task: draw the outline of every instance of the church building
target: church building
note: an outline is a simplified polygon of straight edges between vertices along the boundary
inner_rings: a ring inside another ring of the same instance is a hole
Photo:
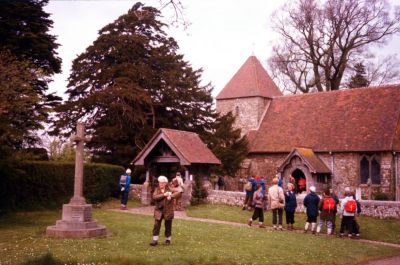
[[[400,201],[400,85],[393,85],[294,95],[283,95],[256,57],[251,55],[243,65],[217,96],[217,111],[223,113],[232,112],[236,117],[236,125],[249,140],[249,153],[247,159],[242,163],[241,176],[256,175],[264,176],[268,185],[274,176],[282,177],[284,183],[287,183],[291,174],[298,181],[305,178],[307,188],[314,184],[319,191],[330,186],[341,196],[345,187],[349,186],[363,199],[374,199],[378,196]]]

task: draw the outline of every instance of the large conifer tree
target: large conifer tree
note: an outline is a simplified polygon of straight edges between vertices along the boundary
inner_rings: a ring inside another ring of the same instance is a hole
[[[47,4],[48,0],[27,0],[25,1],[0,1],[0,150],[0,156],[5,154],[7,150],[19,149],[36,143],[39,139],[35,134],[36,130],[43,128],[42,124],[47,121],[49,112],[58,102],[61,98],[46,93],[51,75],[61,72],[61,59],[57,57],[56,49],[58,45],[55,41],[55,37],[48,33],[53,23],[49,18],[49,14],[43,11],[43,6]]]
[[[75,126],[75,122],[81,119],[88,119],[92,121],[90,128],[93,137],[90,146],[96,159],[100,161],[124,164],[130,162],[158,128],[163,127],[199,132],[210,131],[213,117],[211,90],[210,86],[199,86],[201,70],[193,70],[189,64],[177,52],[178,46],[175,40],[167,36],[163,30],[165,26],[159,19],[159,10],[137,3],[127,13],[100,30],[98,39],[74,60],[68,86],[67,92],[69,99],[60,109],[59,120],[56,124],[56,131],[63,129],[66,133]]]

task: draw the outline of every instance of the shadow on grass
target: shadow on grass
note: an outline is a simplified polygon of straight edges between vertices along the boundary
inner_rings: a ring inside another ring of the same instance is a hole
[[[63,262],[53,257],[51,253],[47,253],[47,254],[35,259],[31,259],[18,265],[62,265],[66,264],[75,265],[82,264],[81,262],[73,261]],[[116,265],[146,265],[155,264],[157,263],[147,261],[146,259],[140,258],[136,258],[130,259],[121,257],[123,258],[111,259],[110,261],[109,259],[101,261],[101,264],[105,264]],[[198,265],[234,265],[237,263],[226,261],[221,261],[216,258],[212,259],[214,260],[206,261],[202,259],[196,260],[179,260],[177,264]],[[92,264],[90,261],[88,264]],[[172,264],[169,261],[168,264]]]
[[[55,259],[50,253],[47,253],[47,254],[41,257],[34,259],[29,260],[20,264],[21,265],[64,265],[65,263]]]

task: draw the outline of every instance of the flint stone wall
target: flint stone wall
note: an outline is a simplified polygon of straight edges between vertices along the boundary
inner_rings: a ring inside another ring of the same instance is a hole
[[[360,203],[362,207],[362,215],[377,217],[382,219],[387,218],[395,218],[399,219],[400,217],[400,202],[396,201],[380,201],[366,200],[362,200],[364,201],[360,201]]]
[[[400,202],[392,201],[383,201],[365,200],[361,200],[360,202],[362,209],[362,215],[381,218],[381,219],[388,218],[395,218],[400,219]],[[208,203],[213,204],[224,204],[234,206],[242,206],[245,198],[245,192],[223,191],[213,190],[209,192],[207,200]],[[303,203],[304,195],[300,195],[297,199],[298,206],[295,212],[306,212]]]
[[[245,192],[230,191],[226,191],[212,190],[213,191],[209,191],[209,194],[207,198],[207,202],[211,204],[223,204],[235,206],[243,206],[243,204],[245,197]]]
[[[216,108],[219,113],[223,115],[230,112],[235,115],[235,119],[234,128],[241,128],[241,135],[244,135],[250,130],[257,128],[263,113],[265,109],[267,104],[270,104],[270,100],[262,97],[249,97],[247,98],[221,99],[217,100]]]
[[[129,199],[139,199],[140,201],[141,197],[142,189],[142,185],[140,184],[130,184],[130,186]]]

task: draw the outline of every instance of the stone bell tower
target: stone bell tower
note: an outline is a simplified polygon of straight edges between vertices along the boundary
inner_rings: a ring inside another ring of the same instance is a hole
[[[249,131],[257,128],[264,112],[270,103],[272,98],[278,96],[282,96],[282,93],[276,85],[258,60],[255,56],[250,56],[218,95],[216,98],[217,106],[217,111],[222,114],[227,114],[230,110],[236,117],[235,127],[242,129],[242,135],[245,135]]]

